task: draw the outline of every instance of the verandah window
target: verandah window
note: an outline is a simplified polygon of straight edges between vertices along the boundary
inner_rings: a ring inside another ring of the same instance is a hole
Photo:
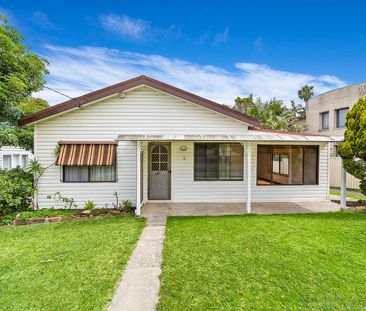
[[[284,146],[258,145],[257,158],[257,185],[313,185],[318,184],[318,168],[319,146]]]
[[[196,143],[194,153],[194,179],[198,181],[211,180],[243,180],[243,148],[241,144],[236,144],[232,143],[228,144],[222,143]]]

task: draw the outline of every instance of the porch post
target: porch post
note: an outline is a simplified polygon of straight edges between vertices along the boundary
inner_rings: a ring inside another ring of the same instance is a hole
[[[341,193],[340,204],[342,209],[345,209],[346,207],[346,190],[347,186],[346,177],[346,172],[343,166],[343,160],[341,161],[340,180],[341,188],[340,195]]]
[[[140,141],[136,141],[136,210],[135,212],[137,216],[140,216],[141,210],[141,194],[140,196],[141,190],[141,164],[140,166],[141,158],[141,143]]]
[[[246,179],[247,183],[246,204],[246,211],[249,215],[251,212],[251,165],[252,149],[252,145],[249,141],[246,145],[247,155],[247,165],[246,169],[247,173],[247,177]]]

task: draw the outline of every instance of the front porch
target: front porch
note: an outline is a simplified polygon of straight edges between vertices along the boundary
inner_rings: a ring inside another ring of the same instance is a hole
[[[245,203],[165,203],[150,203],[145,204],[141,211],[141,216],[148,218],[162,216],[208,216],[231,215],[247,214]],[[257,202],[252,204],[252,213],[257,214],[287,214],[310,213],[335,212],[340,210],[340,205],[329,201],[319,201],[315,202],[298,202],[294,203],[290,202],[278,202],[274,203],[270,202],[261,203]]]

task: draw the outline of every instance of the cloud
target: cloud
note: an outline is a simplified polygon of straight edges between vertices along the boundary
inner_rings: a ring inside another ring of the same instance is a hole
[[[143,74],[162,81],[223,104],[232,105],[234,100],[238,96],[247,96],[252,93],[256,96],[260,96],[264,99],[275,97],[282,99],[287,102],[291,99],[297,98],[297,90],[306,84],[314,85],[316,93],[320,93],[346,85],[346,82],[334,76],[326,75],[316,76],[307,74],[277,70],[265,65],[242,62],[234,64],[233,70],[229,70],[210,65],[200,65],[184,60],[156,55],[143,54],[100,47],[70,47],[47,45],[43,54],[50,62],[50,74],[48,78],[48,86],[71,96],[77,96]],[[59,103],[67,99],[49,90],[45,90],[36,95],[44,98],[52,104]]]
[[[48,17],[44,12],[40,11],[34,11],[32,14],[32,21],[39,26],[43,28],[57,30],[55,29],[59,29],[59,27],[54,24]]]
[[[228,38],[229,32],[229,28],[227,27],[225,27],[223,31],[217,32],[214,37],[212,44],[216,46],[221,44],[225,42]]]
[[[106,30],[114,32],[126,38],[139,40],[144,38],[148,35],[148,32],[151,28],[150,24],[146,21],[142,19],[135,19],[125,15],[108,14],[106,15],[100,15],[100,22],[103,28]]]

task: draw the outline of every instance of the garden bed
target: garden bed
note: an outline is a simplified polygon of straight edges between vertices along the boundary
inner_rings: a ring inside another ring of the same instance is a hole
[[[117,209],[96,209],[92,210],[70,209],[41,209],[43,210],[31,211],[27,211],[21,212],[17,214],[13,214],[0,217],[0,225],[11,225],[16,226],[37,224],[44,223],[48,223],[65,221],[78,220],[92,218],[104,218],[114,216],[129,215],[133,215],[133,212],[129,211],[125,211]]]

